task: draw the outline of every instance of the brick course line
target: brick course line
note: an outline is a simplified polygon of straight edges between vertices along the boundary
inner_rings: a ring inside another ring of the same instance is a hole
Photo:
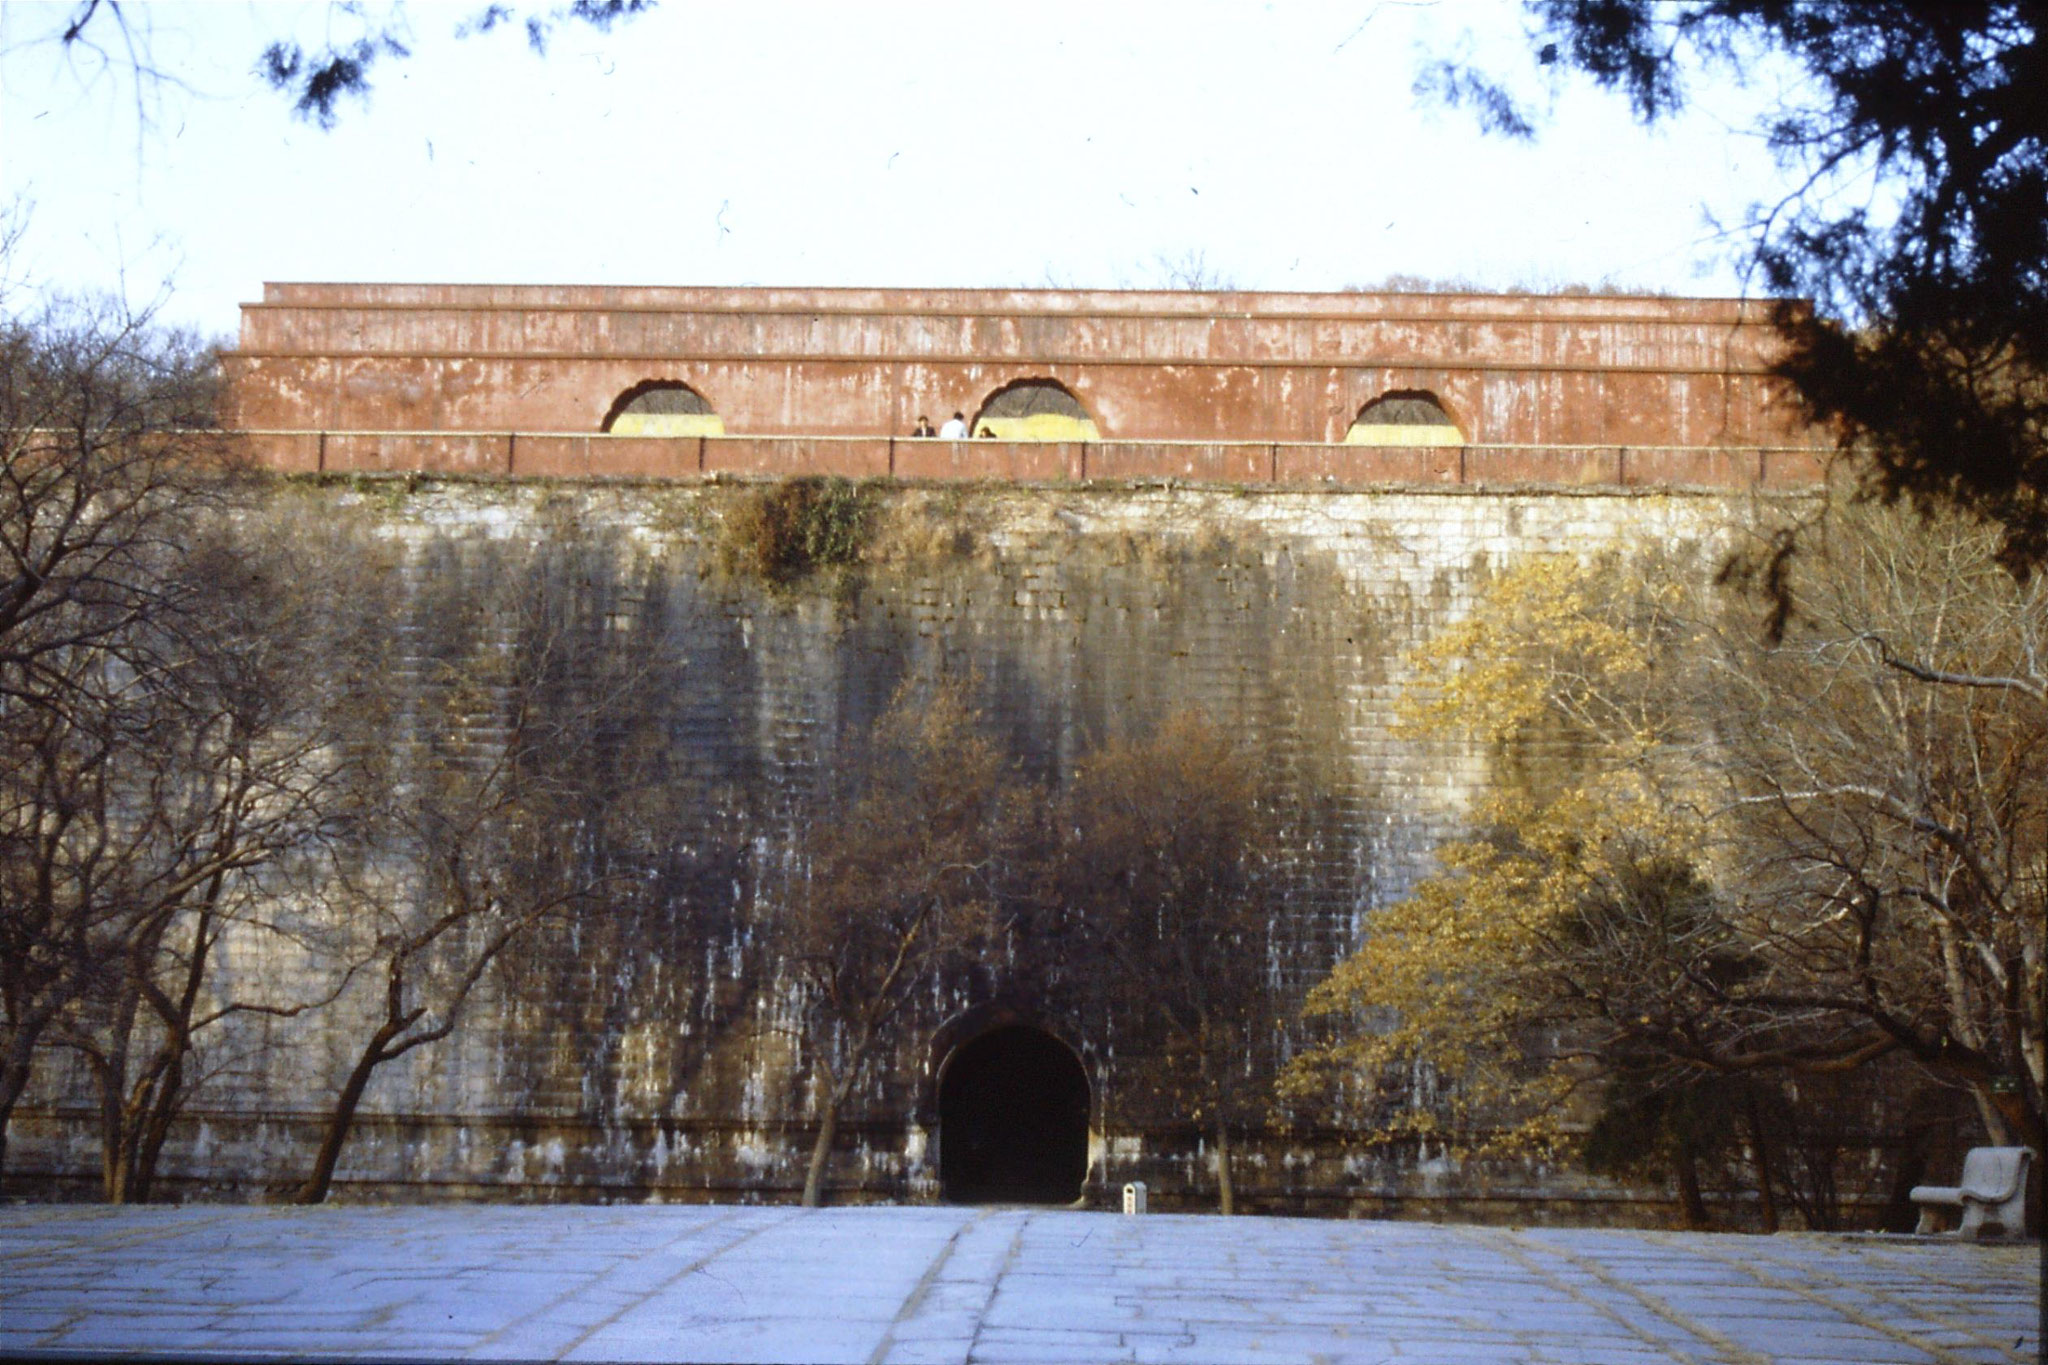
[[[1405,374],[1424,372],[1545,373],[1646,376],[1757,377],[1770,374],[1761,364],[1744,367],[1693,362],[1656,365],[1544,361],[1470,360],[1441,355],[1303,353],[1294,357],[1223,357],[1194,353],[1133,358],[1114,352],[921,353],[914,350],[809,352],[793,348],[769,352],[738,350],[622,350],[394,348],[334,348],[236,349],[225,354],[230,361],[297,360],[426,360],[720,365],[888,365],[1137,369],[1289,369],[1315,371],[1382,370]]]

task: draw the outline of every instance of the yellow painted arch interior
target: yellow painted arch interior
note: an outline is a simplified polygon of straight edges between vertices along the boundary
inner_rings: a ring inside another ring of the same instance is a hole
[[[1345,435],[1344,443],[1361,445],[1419,447],[1464,445],[1466,441],[1460,429],[1452,424],[1393,424],[1354,422]]]
[[[628,436],[691,437],[724,435],[722,419],[715,413],[652,413],[624,412],[615,419],[610,429],[610,434]]]
[[[977,420],[974,433],[977,438],[984,431],[990,431],[998,439],[1017,441],[1063,442],[1094,442],[1100,439],[1096,424],[1090,419],[1055,413],[1039,413],[1023,417],[986,417]]]

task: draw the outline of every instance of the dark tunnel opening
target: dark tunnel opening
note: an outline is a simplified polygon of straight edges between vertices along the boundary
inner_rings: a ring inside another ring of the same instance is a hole
[[[954,1202],[1068,1204],[1080,1197],[1088,1166],[1089,1083],[1080,1061],[1066,1045],[1038,1029],[1014,1025],[993,1030],[958,1048],[946,1064],[939,1087],[940,1172],[943,1197]]]

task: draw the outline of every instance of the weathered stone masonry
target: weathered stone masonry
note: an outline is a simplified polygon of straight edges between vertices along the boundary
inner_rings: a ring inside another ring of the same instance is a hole
[[[882,559],[847,596],[819,590],[786,601],[709,568],[719,521],[744,487],[429,483],[288,486],[277,499],[360,520],[367,558],[461,599],[535,559],[584,586],[611,648],[632,649],[635,631],[657,632],[674,656],[645,686],[645,715],[670,746],[676,803],[712,828],[742,808],[771,859],[777,821],[908,673],[972,672],[994,728],[1056,775],[1096,737],[1137,731],[1177,709],[1196,706],[1238,731],[1314,806],[1300,821],[1312,863],[1291,930],[1313,945],[1301,968],[1318,973],[1354,940],[1361,915],[1410,885],[1486,779],[1486,755],[1418,744],[1392,732],[1404,652],[1464,609],[1492,571],[1521,554],[1693,545],[1714,536],[1740,502],[1721,495],[1639,493],[1259,493],[1190,489],[910,489],[892,496],[892,517],[959,527],[947,551]],[[784,1043],[751,1028],[775,1009],[772,966],[752,953],[749,904],[730,903],[730,921],[643,924],[656,949],[632,952],[608,935],[602,910],[533,951],[455,1037],[382,1074],[343,1164],[344,1192],[415,1195],[493,1190],[529,1197],[786,1198],[801,1180],[809,1113],[804,1077]],[[1597,1218],[1623,1194],[1566,1172],[1510,1171],[1457,1181],[1424,1151],[1353,1151],[1337,1136],[1272,1135],[1249,1145],[1240,1176],[1254,1207],[1438,1209]],[[252,1188],[303,1166],[317,1109],[335,1090],[369,995],[360,992],[303,1025],[278,1030],[235,1078],[205,1091],[174,1167],[180,1175]],[[938,1196],[934,1088],[948,1049],[1011,1017],[1010,983],[999,968],[928,1003],[858,1108],[835,1182],[849,1196],[927,1199]],[[1098,1198],[1140,1176],[1167,1198],[1208,1187],[1195,1134],[1123,1104],[1118,1067],[1138,1064],[1070,1018],[1024,1017],[1080,1050],[1092,1084],[1090,1189]],[[21,1171],[93,1171],[83,1076],[53,1073],[58,1107],[17,1122]],[[425,639],[438,629],[426,593],[416,618],[394,624]]]
[[[1489,779],[1487,754],[1399,737],[1392,721],[1408,651],[1464,612],[1491,575],[1523,555],[1678,553],[1713,542],[1757,498],[1812,484],[1818,447],[1773,386],[1764,307],[1712,300],[996,291],[765,290],[269,285],[229,362],[232,425],[251,456],[285,475],[266,514],[346,524],[368,563],[399,578],[409,687],[432,652],[500,647],[510,629],[436,609],[524,573],[573,586],[590,654],[646,663],[638,711],[707,854],[697,894],[626,928],[598,909],[523,955],[456,1036],[380,1073],[340,1169],[342,1194],[699,1199],[789,1198],[800,1183],[812,1116],[806,1069],[771,1024],[783,989],[750,927],[801,800],[907,676],[973,676],[988,721],[1034,773],[1058,782],[1090,745],[1195,707],[1242,735],[1294,793],[1299,887],[1287,926],[1297,974],[1313,978],[1355,942],[1364,915],[1410,887]],[[1044,1031],[1076,1052],[1087,1075],[1090,1197],[1142,1177],[1167,1206],[1211,1185],[1202,1137],[1131,1099],[1137,1055],[1035,1001],[1002,963],[925,1000],[843,1129],[838,1198],[939,1198],[940,1075],[961,1050],[1009,1023]],[[1248,1134],[1238,1180],[1249,1207],[1593,1220],[1660,1193],[1623,1191],[1565,1170],[1459,1168],[1426,1149],[1361,1149],[1337,1132]],[[245,1192],[300,1173],[369,1001],[360,989],[321,1014],[214,1042],[222,1073],[202,1092],[168,1163],[173,1180]],[[719,526],[754,479],[821,473],[877,480],[885,526],[852,585],[780,595],[716,569]],[[85,1077],[56,1065],[15,1127],[14,1170],[28,1180],[83,1182],[95,1168]],[[1017,385],[1037,386],[1065,416],[968,442],[909,439],[915,418],[994,414]],[[228,972],[285,973],[305,964],[228,953]],[[1382,399],[1426,421],[1369,430]]]

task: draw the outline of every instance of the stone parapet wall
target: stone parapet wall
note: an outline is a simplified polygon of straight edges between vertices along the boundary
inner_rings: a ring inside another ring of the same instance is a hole
[[[1038,484],[1107,480],[1355,488],[1431,485],[1544,488],[1784,489],[1816,486],[1825,478],[1826,454],[1804,447],[1457,446],[1411,447],[1316,443],[1127,441],[1073,442],[786,436],[655,437],[547,432],[346,431],[276,431],[228,432],[231,446],[257,467],[298,474],[412,473],[471,477],[681,479],[734,475],[888,478],[909,482],[987,481]]]

